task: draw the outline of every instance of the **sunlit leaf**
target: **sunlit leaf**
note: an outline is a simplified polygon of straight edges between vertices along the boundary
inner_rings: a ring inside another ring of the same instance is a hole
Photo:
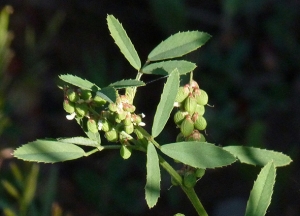
[[[273,193],[273,188],[275,183],[276,171],[275,167],[273,162],[268,162],[262,169],[258,176],[250,193],[250,196],[247,203],[246,211],[245,216],[264,216],[266,213],[267,209],[271,202],[271,198]]]
[[[234,155],[243,163],[254,165],[264,166],[271,161],[273,161],[275,167],[285,166],[291,163],[292,161],[290,157],[280,152],[273,151],[271,150],[261,149],[252,147],[240,146],[227,146],[223,148],[228,151]]]
[[[115,89],[116,88],[114,88],[110,86],[103,88],[99,91],[97,91],[97,95],[110,103],[115,103],[117,98],[117,93]]]
[[[130,87],[134,87],[143,86],[146,84],[142,81],[130,79],[128,80],[122,80],[111,84],[108,86],[114,87],[116,89],[120,89]]]
[[[170,114],[172,110],[179,86],[179,74],[177,69],[175,69],[168,78],[168,79],[164,87],[162,95],[155,114],[152,129],[152,136],[155,137],[159,135],[163,129],[166,123],[170,116]]]
[[[115,42],[118,46],[125,57],[134,68],[138,70],[141,68],[141,63],[138,55],[132,43],[123,27],[119,21],[112,15],[108,15],[107,18],[107,22],[109,30]]]
[[[180,32],[173,35],[168,38],[164,41],[163,41],[156,47],[152,50],[148,56],[148,60],[150,61],[154,61],[180,57],[184,55],[197,49],[203,45],[209,40],[211,36],[208,34],[204,32],[194,31],[188,31],[186,32]]]
[[[147,67],[142,68],[142,72],[146,74],[169,75],[175,68],[177,68],[180,75],[182,75],[192,71],[196,68],[196,64],[194,64],[194,63],[182,60],[169,60],[171,61],[166,61],[153,63],[146,66]]]
[[[146,184],[145,189],[145,196],[148,207],[151,208],[156,204],[158,199],[160,195],[160,185],[161,177],[160,172],[159,161],[157,153],[155,148],[152,143],[148,143],[147,152],[147,162],[146,166],[147,170]]]
[[[197,168],[215,168],[229,165],[235,162],[236,158],[231,154],[220,147],[214,145],[206,142],[201,142],[191,141],[189,142],[180,142],[162,145],[161,147],[161,151],[168,156],[185,164]]]
[[[79,88],[93,91],[97,91],[101,89],[95,84],[89,81],[73,75],[68,74],[66,75],[59,75],[59,78],[64,81],[75,86],[79,87]]]
[[[71,143],[73,144],[89,146],[94,147],[98,147],[100,144],[96,141],[88,138],[82,137],[72,137],[70,138],[59,138],[58,141],[67,143]]]
[[[45,140],[37,140],[24,145],[23,145],[15,150],[14,152],[14,156],[20,159],[27,161],[31,161],[48,163],[52,163],[76,159],[81,157],[84,156],[85,152],[79,147],[73,144],[66,143],[57,141]]]

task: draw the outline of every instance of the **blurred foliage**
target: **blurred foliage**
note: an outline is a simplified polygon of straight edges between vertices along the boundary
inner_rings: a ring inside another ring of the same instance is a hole
[[[274,194],[274,203],[270,207],[268,215],[282,215],[295,216],[300,214],[299,202],[300,174],[297,170],[299,164],[300,114],[300,77],[299,73],[300,65],[299,29],[296,24],[300,22],[299,3],[293,0],[283,0],[241,1],[235,0],[213,1],[180,0],[172,1],[107,1],[103,0],[73,1],[13,1],[7,0],[0,3],[1,8],[10,3],[14,9],[9,28],[15,35],[12,45],[15,54],[5,72],[1,70],[1,90],[5,86],[5,96],[1,96],[5,102],[5,113],[9,118],[11,123],[0,136],[0,147],[15,146],[39,138],[81,135],[77,125],[65,120],[61,102],[63,97],[56,87],[57,74],[72,73],[94,81],[98,86],[104,86],[122,78],[134,78],[135,74],[119,52],[108,33],[105,21],[106,14],[113,14],[121,20],[141,56],[143,62],[151,49],[167,36],[183,30],[198,30],[210,33],[214,37],[200,51],[189,56],[190,60],[198,63],[194,75],[201,88],[205,89],[211,97],[209,102],[212,106],[205,115],[208,122],[208,141],[221,145],[243,144],[273,149],[291,155],[294,161],[291,167],[279,174],[278,184]],[[53,207],[58,206],[74,215],[171,215],[178,211],[178,206],[185,206],[185,215],[193,214],[192,209],[186,201],[181,199],[182,194],[175,188],[163,191],[158,206],[154,210],[148,211],[145,205],[143,190],[137,190],[146,183],[144,177],[145,168],[139,165],[139,161],[145,159],[140,155],[136,155],[124,164],[117,152],[105,155],[98,154],[90,158],[60,164]],[[201,199],[212,215],[217,215],[224,203],[232,202],[232,210],[221,211],[233,216],[236,205],[242,203],[248,198],[243,196],[250,190],[255,174],[245,177],[243,170],[251,168],[237,165],[223,170],[210,170],[202,180],[202,184],[197,186]],[[151,119],[158,101],[155,89],[162,88],[165,79],[148,84],[137,93],[136,104],[138,111],[145,113],[147,119]],[[167,142],[175,140],[176,129],[171,122],[165,130],[166,134],[159,138]],[[0,176],[14,185],[13,178],[5,178],[10,172],[8,159],[0,164]],[[42,180],[52,178],[52,174],[43,171],[41,166],[42,175],[37,186],[47,194]],[[170,181],[163,172],[162,183],[164,188],[170,187]],[[0,197],[10,202],[16,201],[6,195],[1,187]],[[8,86],[2,85],[5,77],[9,77]],[[158,77],[150,76],[145,81],[151,81]],[[148,121],[146,127],[150,127],[152,123]],[[253,173],[258,173],[257,169],[253,168]],[[235,176],[234,180],[227,177]]]

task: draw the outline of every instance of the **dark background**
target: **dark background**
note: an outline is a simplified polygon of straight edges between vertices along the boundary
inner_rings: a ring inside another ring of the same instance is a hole
[[[6,73],[12,79],[5,92],[5,111],[11,122],[0,138],[0,149],[14,148],[38,138],[53,137],[65,137],[83,135],[75,121],[67,121],[62,106],[63,94],[57,87],[59,74],[69,73],[83,77],[97,84],[101,87],[124,78],[135,78],[136,72],[122,55],[110,36],[106,23],[106,14],[113,14],[123,25],[134,45],[143,63],[147,58],[148,53],[160,42],[178,31],[195,30],[207,32],[213,36],[206,45],[185,57],[198,65],[193,76],[210,97],[209,102],[213,107],[208,107],[205,116],[208,122],[207,133],[207,140],[220,146],[235,145],[252,146],[280,151],[291,156],[294,162],[288,167],[279,168],[272,203],[266,215],[300,215],[300,176],[299,168],[300,108],[300,46],[299,42],[300,2],[296,0],[270,0],[250,1],[228,0],[223,1],[167,0],[129,1],[97,0],[69,0],[65,1],[51,0],[17,0],[5,1],[1,0],[0,4],[1,8],[7,4],[13,6],[14,12],[11,17],[9,29],[14,33],[14,39],[11,47],[15,54]],[[169,176],[163,171],[161,197],[157,205],[149,211],[144,200],[145,170],[145,155],[136,152],[130,159],[125,161],[119,157],[118,151],[96,153],[90,157],[52,165],[41,164],[41,168],[36,199],[36,203],[41,203],[41,197],[49,191],[43,187],[43,183],[53,175],[57,177],[57,184],[51,189],[56,192],[55,201],[66,215],[173,215],[179,211],[187,215],[195,215],[194,210],[184,194],[176,187],[170,188]],[[214,216],[243,215],[248,196],[259,169],[247,165],[235,164],[222,169],[209,170],[201,181],[196,185],[196,190],[209,214]],[[139,89],[135,103],[138,111],[146,114],[146,128],[151,130],[152,120],[165,80],[162,79]],[[162,135],[157,138],[160,143],[174,142],[179,130],[170,122]],[[10,174],[9,163],[16,160],[2,158],[0,178],[9,178]],[[5,201],[14,202],[1,187],[0,192],[1,202]],[[144,76],[143,80],[147,82],[159,78],[155,76]],[[22,161],[16,161],[20,167],[25,167]]]

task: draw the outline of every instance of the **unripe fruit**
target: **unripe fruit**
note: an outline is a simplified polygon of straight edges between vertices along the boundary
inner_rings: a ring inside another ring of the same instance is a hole
[[[199,87],[198,83],[194,80],[192,80],[191,85],[192,88],[195,89],[199,89]]]
[[[189,135],[186,139],[186,141],[201,141],[201,140],[202,135],[201,134],[198,130],[194,130],[191,135]]]
[[[179,110],[175,113],[174,118],[174,120],[175,124],[180,125],[184,119],[185,117],[188,113],[189,112],[186,112]]]
[[[85,116],[88,112],[88,106],[84,103],[80,104],[75,104],[75,111],[78,117],[81,118]]]
[[[186,172],[184,175],[183,179],[183,183],[185,187],[189,188],[193,188],[196,184],[197,180],[196,176],[194,172]]]
[[[117,111],[117,105],[114,103],[110,103],[108,107],[110,111],[115,112]]]
[[[176,138],[176,142],[181,142],[185,141],[185,138],[183,134],[181,133],[179,133]]]
[[[101,121],[102,126],[101,129],[102,131],[107,132],[111,130],[112,130],[112,125],[108,120],[104,119],[102,120]]]
[[[184,109],[191,115],[195,112],[197,104],[197,103],[196,99],[191,95],[193,94],[190,94],[185,101],[184,105]]]
[[[79,99],[79,95],[73,90],[75,89],[68,89],[66,93],[67,97],[68,97],[69,101],[73,102],[77,102]]]
[[[205,173],[205,169],[199,168],[197,168],[195,172],[196,177],[199,178],[199,179],[203,177]]]
[[[124,125],[127,126],[131,124],[132,124],[131,118],[131,114],[129,113],[128,113],[125,118],[123,122]]]
[[[197,104],[195,111],[195,113],[199,113],[197,114],[202,115],[205,113],[205,107],[202,105]]]
[[[64,100],[63,105],[63,107],[66,112],[70,113],[70,114],[75,112],[75,104],[67,100]]]
[[[105,136],[108,141],[113,142],[117,142],[118,140],[118,132],[115,130],[113,129],[105,133]]]
[[[182,102],[187,98],[189,93],[189,89],[188,85],[183,86],[179,87],[179,89],[176,97],[175,102],[181,103]]]
[[[119,123],[124,120],[126,116],[126,112],[122,110],[119,112],[114,113],[115,115],[115,120],[118,124]]]
[[[135,113],[134,112],[136,109],[137,108],[133,105],[128,103],[124,103],[123,106],[124,111],[127,111],[131,113]]]
[[[132,114],[131,116],[133,123],[137,124],[137,125],[142,122],[142,117],[140,115]]]
[[[93,100],[94,105],[98,107],[100,107],[106,104],[106,100],[105,100],[99,96],[96,95]]]
[[[98,131],[98,127],[96,121],[93,119],[89,119],[87,122],[87,127],[89,131],[93,133],[97,133]]]
[[[190,116],[188,114],[185,119],[183,121],[180,126],[181,134],[182,132],[183,136],[187,137],[188,136],[193,132],[194,128],[194,122],[192,121]]]
[[[128,159],[131,155],[132,151],[133,150],[126,145],[122,145],[120,149],[120,154],[123,159]]]
[[[83,89],[80,89],[79,95],[80,93],[80,98],[84,100],[90,100],[92,98],[92,94],[91,91]]]
[[[200,130],[204,130],[206,128],[207,124],[207,123],[204,117],[202,116],[197,116],[199,117],[195,120],[195,124],[194,125],[196,129]]]
[[[134,133],[135,133],[138,139],[143,139],[144,137],[144,136],[138,129],[134,129]]]
[[[198,104],[201,105],[206,105],[208,102],[208,97],[207,93],[203,90],[201,88],[200,93],[196,98]]]
[[[129,134],[133,133],[134,129],[134,125],[132,123],[129,125],[124,125],[124,131],[128,134]]]

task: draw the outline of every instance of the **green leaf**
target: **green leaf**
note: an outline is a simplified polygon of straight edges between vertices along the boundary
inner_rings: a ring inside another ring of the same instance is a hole
[[[6,191],[8,193],[17,200],[19,200],[21,196],[20,195],[20,194],[15,186],[10,183],[9,181],[5,180],[1,180],[2,185],[3,187]]]
[[[120,89],[130,87],[134,87],[143,86],[146,84],[142,81],[130,79],[128,80],[122,80],[111,84],[108,86],[114,87],[116,89]]]
[[[197,49],[203,45],[209,40],[211,36],[208,34],[204,32],[194,31],[188,31],[186,32],[180,32],[173,35],[168,38],[164,41],[163,41],[156,47],[152,50],[148,56],[148,60],[151,61],[156,61],[160,60],[173,58],[180,57],[184,55]]]
[[[84,145],[86,146],[97,147],[101,145],[96,141],[95,140],[83,137],[73,137],[69,138],[59,138],[58,141],[61,142],[70,143],[80,145]]]
[[[254,165],[265,166],[268,162],[273,161],[275,167],[285,166],[291,163],[292,161],[290,157],[282,153],[269,150],[256,148],[252,147],[238,146],[228,146],[223,148],[227,151],[228,151],[234,155],[243,163]]]
[[[160,172],[159,161],[157,153],[155,148],[152,143],[149,142],[147,148],[147,162],[146,166],[147,170],[147,174],[145,190],[145,196],[148,207],[151,208],[156,204],[158,199],[160,195],[160,183],[161,179]]]
[[[117,93],[115,89],[116,88],[114,88],[110,86],[103,88],[99,91],[96,93],[99,97],[103,97],[102,98],[110,103],[115,103],[117,98]]]
[[[176,67],[178,70],[180,75],[182,75],[192,71],[196,68],[196,64],[194,64],[194,63],[182,60],[169,60],[171,61],[166,61],[154,63],[150,64],[143,68],[142,69],[142,73],[149,74],[166,75],[170,74]]]
[[[134,68],[138,70],[141,68],[141,63],[138,55],[132,43],[123,27],[119,21],[112,15],[108,15],[107,18],[107,22],[110,33],[118,47],[125,57]]]
[[[66,75],[59,75],[59,78],[64,81],[68,83],[78,87],[82,89],[90,90],[95,92],[96,91],[100,90],[100,89],[96,84],[92,83],[89,81],[73,75],[68,74]]]
[[[177,69],[175,69],[168,78],[168,79],[164,87],[162,95],[155,114],[152,129],[152,136],[155,137],[159,135],[163,129],[166,123],[170,116],[170,114],[173,108],[175,99],[178,91],[179,85],[179,73]]]
[[[22,203],[21,205],[29,206],[32,202],[33,199],[35,195],[37,185],[39,169],[39,165],[37,164],[32,164],[31,168],[30,173],[27,174],[27,176],[24,189]]]
[[[57,141],[45,140],[37,140],[24,145],[23,145],[15,150],[14,152],[14,156],[20,159],[27,161],[32,161],[48,163],[62,162],[63,161],[76,159],[81,157],[85,155],[85,152],[79,147],[73,144],[66,143]]]
[[[88,137],[90,139],[96,141],[100,146],[101,142],[101,138],[99,133],[94,133],[88,130],[86,121],[88,120],[86,119],[75,118],[77,123],[78,123]]]
[[[220,147],[214,145],[206,142],[200,142],[192,141],[190,142],[180,142],[163,145],[161,147],[161,151],[168,156],[185,164],[197,168],[204,168],[202,169],[210,168],[214,168],[219,167],[226,166],[235,162],[236,158],[231,154]]]
[[[268,162],[262,169],[258,176],[250,193],[250,196],[247,203],[246,211],[245,216],[264,216],[268,207],[270,204],[273,191],[274,183],[275,185],[276,170],[273,162]]]

